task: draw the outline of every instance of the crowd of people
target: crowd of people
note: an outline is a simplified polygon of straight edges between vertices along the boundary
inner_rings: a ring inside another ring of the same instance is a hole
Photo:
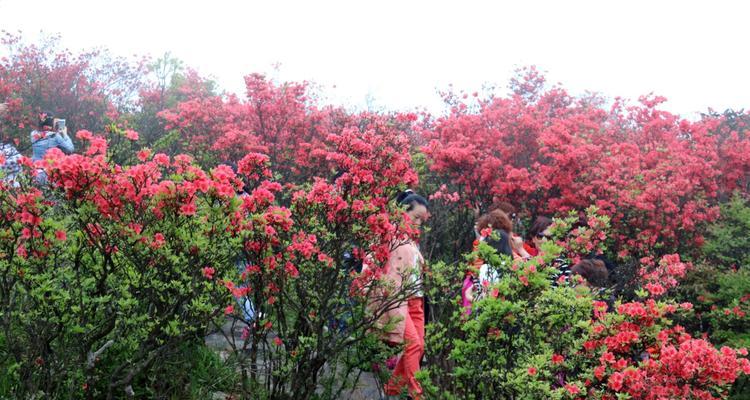
[[[425,346],[424,314],[425,300],[421,290],[416,290],[409,299],[386,313],[385,318],[392,322],[383,337],[386,342],[403,345],[403,351],[397,358],[391,379],[384,387],[386,395],[396,396],[406,391],[410,398],[419,399],[422,393],[420,385],[415,377],[420,368]],[[517,262],[526,261],[541,254],[543,242],[551,239],[553,220],[544,216],[537,216],[524,236],[520,236],[521,219],[514,206],[506,202],[494,202],[484,214],[476,213],[475,234],[475,247],[481,241],[493,247],[499,255],[504,255],[506,262]],[[586,257],[571,267],[564,255],[555,259],[550,265],[552,285],[556,286],[563,283],[584,286],[597,294],[608,286],[610,272],[601,259]],[[421,274],[426,267],[417,243],[411,238],[395,244],[385,268],[385,276],[396,288],[405,286],[403,277],[412,277],[410,281],[421,285]],[[473,304],[484,296],[485,289],[500,279],[501,270],[478,259],[468,267],[461,287],[461,301],[467,316],[471,314]],[[429,205],[425,198],[410,190],[396,197],[396,203],[403,208],[405,219],[417,230],[429,217]]]
[[[72,153],[75,148],[72,140],[68,134],[64,119],[55,118],[52,112],[45,111],[38,113],[38,128],[30,132],[31,161],[36,162],[42,160],[51,149],[56,148],[67,154]],[[0,142],[0,180],[11,186],[18,186],[18,175],[21,170],[20,162],[23,150],[19,151],[15,142]],[[38,184],[43,185],[47,183],[47,176],[43,169],[36,169],[35,180]],[[4,116],[8,108],[7,104],[0,102],[0,119]]]

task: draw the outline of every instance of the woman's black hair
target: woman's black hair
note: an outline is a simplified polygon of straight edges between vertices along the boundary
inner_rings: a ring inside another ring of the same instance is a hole
[[[545,231],[553,222],[550,218],[542,216],[538,216],[527,233],[527,240],[531,241],[535,237]]]
[[[44,114],[45,115],[45,119],[40,119],[38,125],[39,130],[40,129],[44,129],[42,128],[47,127],[53,128],[54,126],[54,116],[51,112],[47,111],[43,111],[39,113],[40,115]]]
[[[399,194],[396,198],[396,201],[399,206],[407,206],[406,211],[410,211],[417,205],[421,205],[425,207],[425,208],[429,208],[429,204],[425,198],[409,189]]]

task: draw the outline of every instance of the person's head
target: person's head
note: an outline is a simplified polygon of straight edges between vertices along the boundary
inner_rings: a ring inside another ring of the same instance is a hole
[[[609,274],[605,264],[603,261],[596,259],[584,259],[572,267],[571,271],[573,275],[580,275],[585,281],[588,286],[603,288],[608,285]]]
[[[498,209],[504,212],[510,216],[517,213],[517,209],[509,202],[499,200],[495,200],[488,209],[488,213]]]
[[[491,212],[495,210],[500,210],[506,213],[511,220],[515,227],[520,223],[520,216],[516,207],[509,202],[495,199],[488,209],[488,212]]]
[[[429,206],[426,199],[410,190],[408,190],[398,195],[396,199],[397,204],[405,209],[405,213],[409,216],[409,219],[414,226],[419,227],[429,218]]]
[[[506,213],[501,210],[497,209],[483,215],[477,220],[476,229],[478,236],[485,228],[490,228],[498,235],[497,239],[489,238],[485,238],[488,244],[489,244],[497,250],[498,254],[503,254],[512,256],[512,249],[510,243],[510,237],[512,230],[512,222]]]
[[[47,111],[43,111],[38,114],[38,128],[41,130],[54,130],[54,116],[51,112]]]
[[[480,232],[488,227],[494,230],[504,231],[507,235],[512,232],[512,222],[506,213],[501,210],[497,209],[483,215],[478,219],[476,228],[478,232]]]
[[[552,219],[542,216],[538,216],[532,225],[527,234],[527,240],[531,241],[537,249],[540,248],[542,242],[550,237],[551,231]]]

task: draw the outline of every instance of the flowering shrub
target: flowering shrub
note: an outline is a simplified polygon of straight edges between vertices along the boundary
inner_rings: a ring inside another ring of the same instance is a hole
[[[672,324],[673,313],[692,313],[692,303],[675,304],[649,298],[641,302],[617,303],[611,311],[607,303],[598,300],[586,289],[572,288],[566,285],[550,288],[550,267],[540,267],[538,258],[526,263],[504,261],[482,242],[477,253],[468,255],[469,260],[479,256],[499,270],[501,278],[488,288],[489,296],[475,304],[469,317],[456,305],[458,299],[441,302],[441,306],[455,311],[449,318],[443,312],[428,327],[428,352],[447,358],[443,363],[436,361],[423,375],[435,398],[481,398],[499,393],[508,398],[588,398],[615,399],[626,395],[636,399],[679,398],[723,398],[737,379],[750,373],[750,362],[745,348],[716,347],[705,339],[692,337],[681,326]],[[443,276],[437,277],[433,273],[431,294],[446,293]],[[548,243],[543,250],[550,260],[561,248]],[[439,272],[452,271],[443,265]]]
[[[596,206],[590,206],[580,215],[576,211],[571,211],[566,217],[554,219],[554,223],[552,227],[553,236],[558,240],[558,244],[562,247],[573,263],[577,263],[582,257],[600,255],[604,253],[607,249],[606,241],[610,232],[610,218],[602,214]]]
[[[598,357],[598,364],[593,371],[593,377],[587,377],[586,387],[589,398],[615,398],[620,393],[626,393],[633,398],[646,399],[671,398],[720,398],[725,396],[730,385],[741,375],[750,373],[750,364],[745,347],[737,350],[728,347],[716,348],[707,340],[692,338],[680,325],[671,327],[668,314],[680,310],[690,311],[693,304],[683,303],[678,306],[649,299],[644,302],[625,303],[618,306],[616,312],[603,314],[593,326],[594,335],[584,346],[589,357]]]
[[[672,254],[666,255],[659,260],[658,264],[655,264],[651,258],[647,257],[642,259],[641,279],[644,284],[644,288],[649,292],[651,296],[658,297],[666,293],[668,289],[678,286],[678,280],[684,278],[687,272],[693,265],[681,262],[679,254]]]
[[[506,398],[559,398],[565,388],[568,367],[580,364],[575,350],[582,346],[588,335],[592,304],[590,295],[568,287],[550,288],[550,280],[553,270],[543,267],[543,262],[550,262],[561,249],[551,243],[545,245],[545,258],[537,258],[525,263],[513,263],[505,256],[498,256],[493,248],[483,242],[478,244],[477,251],[466,255],[469,261],[479,257],[499,273],[500,279],[486,288],[487,296],[474,304],[469,315],[459,305],[458,293],[453,291],[452,282],[462,279],[466,266],[456,269],[443,264],[436,266],[427,282],[431,298],[435,299],[435,319],[429,323],[427,336],[428,368],[424,374],[425,384],[435,398],[483,398],[489,396],[498,396]]]
[[[378,280],[393,244],[411,231],[401,223],[401,210],[394,209],[390,200],[407,184],[415,183],[416,177],[409,166],[408,148],[396,131],[379,124],[369,124],[363,132],[354,126],[327,137],[325,158],[332,162],[339,174],[328,181],[322,178],[283,191],[280,184],[266,180],[268,156],[250,153],[237,166],[248,177],[256,177],[245,182],[250,194],[242,200],[244,216],[233,224],[242,243],[241,264],[245,266],[239,280],[223,283],[242,304],[248,299],[254,306],[256,318],[241,317],[242,341],[230,340],[243,369],[244,389],[253,396],[311,398],[321,384],[326,397],[335,398],[357,378],[357,370],[381,361],[387,352],[371,331],[380,317],[408,295],[407,289],[393,289],[381,299],[382,309],[372,311],[366,307],[368,294],[380,285]],[[372,256],[368,273],[358,273],[365,255]],[[259,214],[255,209],[260,199],[270,210]],[[272,206],[278,201],[290,202],[289,209]]]
[[[693,302],[695,310],[695,314],[676,319],[693,335],[707,335],[714,344],[738,347],[750,347],[750,318],[748,314],[750,310],[750,278],[748,274],[746,258],[748,223],[748,209],[741,195],[737,194],[727,203],[722,204],[722,217],[709,227],[702,259],[697,260],[696,267],[689,271],[678,287],[668,296],[678,302]],[[733,398],[743,398],[748,396],[748,379],[744,378],[741,382],[735,385],[730,393]]]
[[[192,377],[170,371],[169,364],[202,365],[203,339],[209,327],[233,326],[226,338],[230,351],[222,370],[234,376],[221,389],[233,395],[256,398],[340,398],[364,370],[385,375],[385,359],[401,350],[384,346],[373,331],[381,314],[410,294],[380,282],[392,244],[416,234],[391,200],[407,186],[430,198],[432,219],[420,239],[421,251],[432,264],[425,273],[430,316],[427,328],[427,363],[421,377],[428,395],[437,398],[717,398],[742,395],[747,376],[748,286],[745,247],[749,170],[748,113],[728,111],[691,122],[659,109],[662,97],[643,97],[633,106],[616,99],[610,105],[598,96],[570,96],[563,88],[545,86],[544,76],[532,68],[512,81],[509,96],[446,94],[447,116],[358,112],[318,104],[307,83],[275,82],[259,74],[247,75],[245,96],[219,94],[214,84],[167,56],[150,65],[111,58],[104,52],[73,53],[55,50],[57,40],[26,46],[17,36],[5,35],[9,56],[0,61],[0,99],[9,111],[0,116],[3,141],[13,141],[24,154],[36,111],[47,109],[67,118],[80,152],[69,156],[52,149],[36,166],[24,157],[19,185],[0,184],[0,397],[185,397]],[[475,216],[500,200],[518,207],[517,235],[537,215],[555,217],[556,240],[545,244],[539,257],[518,263],[498,256],[487,244],[477,243],[471,254]],[[592,255],[613,261],[614,296],[589,292],[574,279],[552,283],[556,257],[573,262]],[[466,269],[481,257],[501,278],[483,287],[485,294],[468,315],[457,300]],[[49,186],[33,185],[38,169],[49,175]],[[379,296],[380,311],[366,307],[373,296]],[[359,273],[364,258],[371,268]]]
[[[334,132],[342,125],[336,124],[337,110],[317,110],[306,95],[306,84],[287,83],[278,86],[260,74],[250,74],[245,79],[247,90],[245,102],[233,95],[226,99],[216,95],[198,96],[178,103],[173,107],[160,112],[166,128],[177,130],[184,150],[197,155],[202,162],[236,162],[249,152],[260,152],[268,155],[277,170],[288,168],[297,174],[310,164],[310,157],[315,155],[315,151],[330,132]]]
[[[574,98],[558,87],[544,88],[544,79],[537,71],[530,70],[526,77],[515,82],[511,96],[475,100],[476,106],[470,107],[467,100],[454,99],[450,115],[436,120],[422,131],[428,143],[423,149],[429,160],[430,170],[443,180],[453,183],[469,202],[487,207],[497,197],[526,210],[529,217],[542,214],[555,215],[595,205],[611,219],[615,254],[642,256],[660,248],[690,247],[694,243],[700,244],[699,228],[719,215],[711,201],[717,197],[717,184],[719,151],[714,131],[718,126],[716,120],[690,122],[658,109],[662,98],[642,98],[640,105],[627,107],[618,100],[611,108],[604,108],[602,99],[588,97]]]
[[[201,76],[195,71],[188,68],[179,60],[167,54],[147,65],[148,71],[145,82],[139,89],[137,100],[138,112],[125,114],[128,124],[141,134],[144,145],[158,151],[173,154],[184,152],[178,131],[172,130],[167,130],[163,120],[159,115],[162,111],[176,107],[179,103],[194,100],[204,99],[218,95],[216,86],[214,82]]]
[[[113,56],[103,50],[86,51],[75,54],[65,49],[60,49],[60,39],[54,36],[37,44],[26,44],[20,34],[3,33],[0,42],[7,56],[0,61],[0,101],[8,104],[7,114],[0,117],[0,141],[4,142],[16,139],[23,149],[28,145],[29,132],[37,127],[37,111],[49,111],[66,120],[69,133],[84,129],[101,132],[109,121],[114,119],[123,112],[132,107],[134,97],[143,84],[144,64],[141,60],[131,61]]]
[[[27,183],[34,170],[26,169],[26,178],[17,189],[2,184],[0,230],[0,271],[2,275],[2,332],[12,380],[8,395],[16,398],[44,394],[54,397],[115,396],[142,392],[149,370],[182,344],[200,339],[228,296],[217,281],[233,275],[231,260],[236,242],[228,233],[237,204],[234,198],[236,184],[219,170],[206,172],[192,165],[188,156],[158,156],[134,167],[122,167],[105,159],[106,141],[83,130],[76,136],[90,144],[84,154],[66,156],[54,150],[37,166],[45,168],[51,186],[42,190]],[[214,280],[206,280],[202,269],[213,268]]]
[[[55,325],[92,338],[70,346],[71,336],[59,337],[54,329],[48,335],[53,347],[20,335],[2,337],[15,361],[7,367],[18,374],[10,376],[8,393],[83,393],[118,396],[155,390],[157,379],[147,375],[181,343],[201,338],[210,322],[220,325],[225,318],[252,304],[256,313],[235,318],[243,340],[229,340],[235,352],[231,360],[242,372],[241,387],[231,389],[256,396],[310,398],[323,384],[328,397],[334,397],[355,380],[357,368],[367,368],[387,354],[370,330],[382,311],[367,310],[362,296],[379,284],[377,278],[394,240],[413,233],[401,221],[401,212],[389,204],[396,193],[417,182],[411,166],[407,136],[403,134],[413,119],[407,116],[349,115],[340,110],[319,110],[306,104],[304,85],[275,85],[259,75],[248,76],[248,102],[217,97],[190,72],[187,81],[174,86],[177,102],[148,88],[141,90],[143,113],[153,112],[154,103],[164,102],[170,108],[161,115],[167,123],[165,141],[152,137],[159,129],[152,119],[109,114],[105,137],[79,130],[75,140],[85,145],[81,153],[66,156],[53,149],[36,167],[45,169],[52,186],[43,192],[26,182],[14,192],[7,192],[9,211],[22,201],[46,207],[5,215],[8,221],[19,219],[35,226],[49,221],[66,226],[48,234],[55,243],[77,243],[53,261],[88,279],[77,296],[71,296],[67,277],[62,284],[46,274],[37,279],[71,301],[55,303],[55,313],[39,306],[39,313],[5,321],[29,332],[44,315],[62,315]],[[24,242],[7,241],[9,258],[17,255],[52,262],[47,248],[37,249],[34,230],[10,230]],[[80,311],[88,325],[75,327],[68,316],[73,300],[95,305]],[[358,264],[367,253],[373,256],[372,275],[354,279]],[[40,365],[22,360],[43,351],[48,368],[29,373]],[[34,270],[6,261],[19,269],[21,278],[34,277]],[[90,368],[87,356],[76,359],[62,350],[99,357]],[[155,129],[146,135],[129,128],[133,123]],[[396,290],[384,304],[394,304],[404,295]],[[54,367],[69,368],[70,374],[47,373]],[[30,295],[23,308],[43,301]],[[196,156],[174,155],[183,148]],[[235,168],[215,164],[219,161],[231,161]],[[26,159],[27,177],[35,172]],[[8,299],[17,297],[14,291],[7,291]],[[205,121],[203,110],[215,119]],[[178,131],[180,141],[168,138]],[[156,151],[139,146],[150,143]],[[33,344],[45,349],[28,349]]]
[[[391,196],[416,178],[409,168],[407,149],[393,131],[378,131],[376,127],[360,133],[349,129],[330,137],[329,159],[348,169],[330,183],[322,179],[285,191],[280,184],[269,180],[268,156],[251,153],[238,162],[238,174],[223,165],[204,172],[186,155],[170,156],[141,151],[138,164],[127,167],[110,162],[106,140],[83,130],[75,136],[89,145],[83,154],[65,155],[54,149],[37,166],[45,169],[51,185],[47,194],[25,182],[15,190],[3,184],[4,223],[2,265],[10,285],[5,294],[5,331],[28,333],[4,336],[19,385],[11,388],[9,393],[91,393],[96,396],[137,392],[157,360],[168,356],[179,344],[203,335],[209,323],[235,311],[231,296],[252,301],[256,315],[240,317],[243,341],[230,340],[245,377],[242,383],[247,394],[276,397],[283,393],[308,399],[322,383],[333,398],[354,380],[354,370],[380,358],[379,343],[369,331],[386,308],[373,314],[351,289],[357,264],[368,253],[373,255],[375,274],[388,258],[391,244],[409,229],[400,223],[400,211],[389,206]],[[366,276],[354,281],[367,291],[377,283]],[[385,299],[393,307],[405,295],[397,290]],[[47,326],[36,339],[29,335],[41,324]],[[290,209],[277,205],[282,200],[291,202]],[[248,195],[236,197],[244,187]],[[243,267],[237,280],[237,264]],[[267,373],[258,373],[260,364]]]
[[[720,196],[723,200],[728,200],[734,192],[746,193],[750,192],[750,149],[750,141],[748,141],[748,129],[750,129],[750,112],[728,110],[723,113],[710,112],[703,116],[705,120],[712,122],[715,126],[711,133],[716,139],[718,145],[719,157],[718,167],[721,173],[719,178]]]

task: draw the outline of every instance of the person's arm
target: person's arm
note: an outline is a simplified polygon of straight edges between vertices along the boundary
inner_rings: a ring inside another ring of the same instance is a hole
[[[517,254],[524,260],[531,258],[531,256],[524,247],[523,239],[518,236],[512,235],[510,239],[512,250]]]
[[[70,137],[65,133],[58,133],[56,136],[56,145],[62,150],[66,153],[69,154],[73,152],[75,148],[73,143]]]

